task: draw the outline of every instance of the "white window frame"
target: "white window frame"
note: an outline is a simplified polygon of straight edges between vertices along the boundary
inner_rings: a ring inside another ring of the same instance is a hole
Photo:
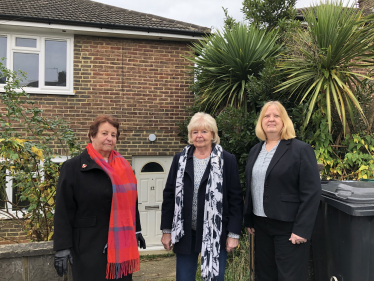
[[[13,198],[13,187],[12,189],[13,184],[13,180],[11,176],[8,176],[10,171],[6,170],[6,191],[7,197],[11,202]],[[63,156],[57,156],[53,158],[52,157],[52,162],[57,163],[62,163],[71,157]],[[12,209],[12,205],[8,202],[6,203],[9,210],[10,210],[9,213],[16,216],[17,215],[17,211],[13,211]],[[1,213],[0,214],[0,220],[5,219],[9,219],[9,217]],[[45,176],[42,176],[42,181],[44,177]],[[3,160],[1,159],[0,159],[1,162]]]
[[[74,36],[62,36],[38,35],[18,33],[12,33],[9,32],[5,33],[0,33],[0,37],[7,37],[6,67],[11,70],[13,70],[13,56],[14,52],[21,53],[39,54],[39,71],[38,75],[39,81],[39,88],[31,87],[22,87],[28,94],[45,94],[68,95],[74,95],[73,82],[73,75],[74,45]],[[67,42],[66,83],[66,86],[45,86],[45,40],[62,41]],[[20,47],[16,46],[16,38],[23,38],[36,39],[37,44],[36,48],[26,47]],[[0,93],[4,91],[4,84],[0,84]]]

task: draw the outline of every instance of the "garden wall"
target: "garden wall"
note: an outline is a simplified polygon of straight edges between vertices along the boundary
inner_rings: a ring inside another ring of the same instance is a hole
[[[0,281],[64,281],[71,281],[73,280],[71,272],[73,271],[69,267],[69,276],[61,277],[58,276],[54,267],[54,260],[53,241],[48,242],[42,242],[26,243],[0,246]]]

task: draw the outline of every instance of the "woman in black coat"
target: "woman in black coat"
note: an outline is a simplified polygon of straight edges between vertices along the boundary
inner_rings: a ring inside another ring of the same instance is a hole
[[[60,276],[67,273],[67,260],[72,264],[74,281],[105,281],[108,264],[108,237],[112,206],[114,183],[111,175],[106,171],[106,167],[94,160],[91,154],[96,153],[97,157],[111,166],[116,161],[112,158],[112,154],[124,160],[123,164],[120,168],[121,173],[127,173],[128,177],[135,179],[131,167],[114,149],[119,133],[119,122],[110,115],[98,115],[90,128],[89,135],[91,144],[78,156],[66,161],[62,166],[58,183],[55,216],[54,235],[55,265],[57,272]],[[128,204],[133,206],[134,216],[129,218],[133,222],[124,236],[133,242],[132,251],[136,254],[138,244],[145,249],[145,242],[142,236],[136,197],[136,185],[133,184],[133,196]],[[118,273],[111,279],[132,280],[132,272],[137,270],[128,267],[127,275]],[[136,258],[129,258],[134,261]],[[125,211],[129,212],[133,209]]]
[[[243,204],[242,189],[240,185],[238,169],[235,156],[223,150],[219,144],[218,128],[215,121],[209,114],[201,113],[196,113],[192,118],[188,126],[189,146],[185,147],[182,152],[174,156],[173,160],[163,195],[161,226],[163,233],[162,242],[166,250],[173,249],[177,257],[177,281],[195,280],[198,256],[201,251],[201,262],[202,276],[204,280],[223,280],[225,268],[227,253],[237,247],[242,224],[242,212]]]
[[[315,154],[310,145],[296,139],[293,125],[284,107],[278,102],[271,101],[264,105],[259,116],[256,128],[256,134],[262,141],[251,149],[248,158],[246,169],[246,178],[247,190],[244,214],[244,223],[250,234],[255,235],[255,260],[256,280],[263,281],[268,280],[277,281],[306,281],[307,279],[310,239],[320,200],[321,186]]]

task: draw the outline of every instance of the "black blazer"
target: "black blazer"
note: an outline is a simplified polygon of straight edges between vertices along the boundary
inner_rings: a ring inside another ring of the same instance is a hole
[[[223,157],[224,161],[223,170],[223,203],[222,226],[222,231],[220,241],[222,247],[226,248],[226,241],[228,233],[231,232],[240,235],[241,231],[243,214],[243,198],[242,189],[240,183],[238,168],[235,156],[223,150]],[[173,248],[175,253],[187,254],[191,254],[191,234],[192,206],[194,186],[193,154],[195,147],[193,146],[189,149],[184,177],[184,199],[183,204],[184,228],[185,234]],[[178,164],[181,153],[177,153],[174,157],[163,194],[162,212],[161,221],[161,229],[172,229],[172,224],[174,212],[175,200],[175,192],[176,180],[178,168]],[[200,252],[202,241],[205,197],[206,187],[209,175],[210,167],[210,162],[207,166],[201,181],[198,193],[197,223],[196,234],[196,241],[195,252]]]
[[[319,204],[321,192],[321,187],[320,178],[314,151],[310,145],[296,139],[281,140],[267,170],[265,180],[264,187],[263,204],[265,213],[268,218],[289,222],[294,222],[293,233],[305,239],[310,239]],[[244,223],[245,227],[254,227],[253,218],[253,209],[251,191],[252,169],[264,142],[262,141],[253,147],[250,151],[247,162],[246,169],[246,193],[244,217]]]
[[[112,196],[112,186],[111,181],[107,174],[92,160],[85,149],[82,154],[67,161],[62,166],[58,183],[55,214],[54,221],[54,250],[72,249],[73,259],[74,263],[73,270],[73,275],[74,281],[84,280],[101,281],[107,280],[105,277],[106,273],[107,255],[103,251],[108,239],[108,235]],[[136,203],[136,231],[141,231],[138,209]]]

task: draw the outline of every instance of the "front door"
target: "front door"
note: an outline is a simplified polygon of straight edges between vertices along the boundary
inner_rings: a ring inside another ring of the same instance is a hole
[[[172,161],[172,156],[133,156],[133,166],[135,170],[135,174],[137,179],[138,201],[138,205],[142,229],[142,234],[146,241],[147,245],[161,245],[160,239],[161,241],[162,231],[160,230],[161,218],[161,207],[163,199],[163,192]]]

